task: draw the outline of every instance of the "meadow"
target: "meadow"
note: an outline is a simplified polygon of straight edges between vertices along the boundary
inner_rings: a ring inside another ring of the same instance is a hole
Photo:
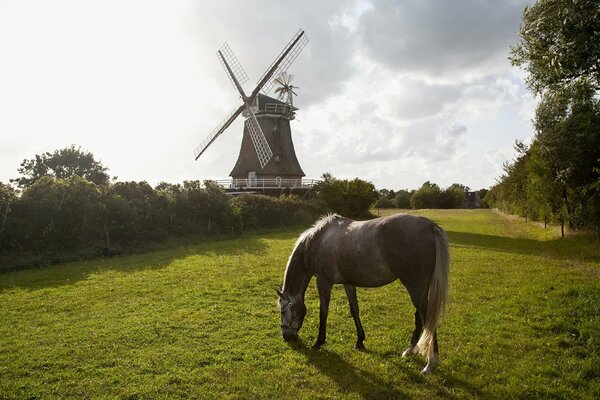
[[[600,396],[600,250],[593,237],[575,233],[562,241],[557,231],[488,210],[433,210],[417,212],[436,221],[449,233],[451,255],[450,304],[438,332],[442,365],[432,376],[421,376],[424,358],[401,358],[412,333],[414,312],[405,289],[398,283],[375,289],[357,289],[366,336],[366,351],[354,350],[355,330],[342,286],[334,289],[330,308],[327,344],[320,350],[311,350],[318,327],[318,297],[313,279],[307,293],[308,313],[297,344],[288,344],[281,339],[275,289],[281,282],[287,258],[302,227],[217,240],[192,242],[140,254],[54,265],[44,268],[0,274],[0,399],[103,398],[309,399],[498,398],[594,399]]]

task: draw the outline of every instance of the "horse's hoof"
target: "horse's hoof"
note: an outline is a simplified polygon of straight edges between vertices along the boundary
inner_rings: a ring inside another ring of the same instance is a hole
[[[410,346],[412,347],[407,348],[402,354],[402,357],[406,358],[407,357],[413,356],[413,355],[417,354],[416,347]]]
[[[362,342],[358,342],[355,344],[355,348],[360,351],[364,351],[366,349],[363,343]]]
[[[428,362],[426,366],[422,371],[422,374],[427,375],[431,374],[435,368],[437,368],[440,364],[439,358],[435,355],[428,357]]]
[[[316,350],[320,350],[323,344],[324,343],[317,343],[319,342],[315,343],[312,347],[312,349]]]

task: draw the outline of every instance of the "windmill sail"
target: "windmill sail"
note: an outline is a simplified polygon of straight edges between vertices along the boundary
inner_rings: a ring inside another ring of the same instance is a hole
[[[194,151],[195,160],[197,160],[217,137],[226,130],[242,111],[245,107],[243,105],[238,108],[231,111],[223,120],[202,142]]]
[[[275,83],[275,82],[269,79],[273,76],[277,76],[286,71],[298,56],[308,42],[309,40],[304,31],[300,29],[287,45],[284,49],[263,75],[258,81],[259,88],[264,94],[268,94],[272,89]],[[262,82],[264,86],[260,86]]]
[[[268,143],[252,109],[248,106],[247,110],[249,113],[249,118],[246,119],[245,124],[247,128],[251,138],[257,155],[262,169],[266,165],[273,155],[272,151]]]
[[[220,50],[217,53],[218,58],[226,72],[229,79],[233,86],[237,89],[237,84],[236,86],[235,79],[241,86],[249,80],[248,76],[235,55],[227,43],[224,43]]]

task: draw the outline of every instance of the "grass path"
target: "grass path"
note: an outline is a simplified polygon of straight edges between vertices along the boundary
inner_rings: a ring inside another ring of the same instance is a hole
[[[317,334],[318,304],[314,279],[307,293],[308,314],[301,332],[302,343],[291,347],[281,339],[274,287],[280,284],[286,260],[300,230],[292,230],[189,245],[137,255],[58,265],[43,269],[0,274],[0,399],[47,398],[345,398],[352,399],[443,398],[600,398],[600,251],[586,236],[559,240],[558,233],[486,210],[420,211],[447,230],[451,245],[451,303],[439,332],[442,365],[433,376],[423,377],[419,372],[425,362],[422,358],[404,359],[400,357],[412,334],[413,314],[406,291],[398,284],[357,291],[367,337],[365,353],[354,350],[355,332],[342,287],[332,293],[327,344],[319,352],[309,349]]]

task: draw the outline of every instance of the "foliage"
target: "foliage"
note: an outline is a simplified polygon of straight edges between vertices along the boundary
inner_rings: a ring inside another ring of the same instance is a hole
[[[523,16],[523,22],[520,29],[521,40],[518,45],[512,47],[511,63],[525,69],[528,74],[526,81],[535,94],[539,94],[546,90],[559,89],[581,80],[587,80],[596,90],[600,89],[600,69],[598,61],[600,57],[600,6],[597,0],[539,0],[530,8],[526,7]]]
[[[327,173],[322,176],[322,180],[316,185],[314,189],[317,199],[325,203],[328,211],[337,213],[350,218],[364,218],[370,216],[369,209],[377,199],[378,195],[373,184],[369,182],[356,178],[352,180],[344,180],[335,178],[331,174]]]
[[[41,177],[24,189],[22,195],[17,197],[10,185],[0,184],[0,222],[3,229],[0,233],[0,271],[37,265],[43,265],[63,259],[96,257],[100,254],[112,255],[170,237],[193,235],[226,234],[312,222],[325,212],[325,206],[317,200],[301,201],[294,197],[273,198],[262,196],[250,196],[230,197],[214,182],[185,181],[182,186],[162,183],[153,188],[146,182],[118,182],[108,186],[99,186],[76,175],[64,179],[47,176]]]
[[[469,188],[463,185],[455,183],[451,185],[442,192],[439,205],[437,208],[449,209],[454,208],[460,208],[465,200],[466,193],[469,193]]]
[[[63,149],[57,150],[52,153],[46,152],[41,155],[37,155],[32,159],[26,159],[22,162],[18,172],[23,176],[10,180],[20,187],[25,188],[34,183],[43,176],[52,176],[59,179],[66,179],[74,176],[78,176],[98,185],[106,185],[109,181],[109,175],[106,173],[108,169],[99,162],[95,160],[93,154],[82,150],[74,145]]]
[[[408,209],[412,207],[411,206],[410,200],[412,195],[412,193],[407,190],[400,190],[398,191],[397,191],[393,201],[394,203],[396,208],[404,209]]]
[[[437,184],[427,181],[415,192],[411,198],[411,204],[412,208],[417,209],[431,209],[438,208],[441,201],[442,196],[442,192],[440,188]]]
[[[309,348],[318,333],[318,295],[313,279],[306,294],[308,312],[298,344],[287,344],[281,339],[274,287],[280,284],[288,257],[302,228],[286,229],[266,234],[247,234],[233,238],[203,241],[132,256],[55,265],[44,269],[7,273],[0,280],[0,398],[12,399],[55,398],[145,398],[368,399],[531,399],[596,399],[600,390],[600,315],[597,310],[600,299],[597,249],[587,238],[576,234],[560,242],[555,233],[487,210],[439,210],[418,213],[439,222],[448,232],[452,255],[451,278],[451,304],[438,330],[442,365],[432,376],[424,377],[418,372],[424,365],[423,357],[402,358],[413,328],[413,307],[407,293],[395,284],[373,289],[358,289],[361,315],[367,333],[366,352],[354,350],[355,330],[342,285],[335,285],[330,305],[328,343],[317,352]]]
[[[374,203],[373,208],[379,209],[388,208],[396,208],[396,205],[394,201],[386,197],[381,197]]]
[[[508,211],[533,218],[551,219],[576,229],[595,226],[600,235],[600,216],[596,184],[600,178],[600,103],[598,95],[600,87],[600,70],[598,62],[600,55],[600,7],[597,1],[553,0],[539,0],[534,6],[525,10],[521,30],[521,42],[511,50],[513,64],[523,67],[528,73],[527,82],[534,93],[541,96],[534,119],[536,134],[530,147],[522,147],[515,162],[505,166],[505,174],[487,196],[493,205]]]

